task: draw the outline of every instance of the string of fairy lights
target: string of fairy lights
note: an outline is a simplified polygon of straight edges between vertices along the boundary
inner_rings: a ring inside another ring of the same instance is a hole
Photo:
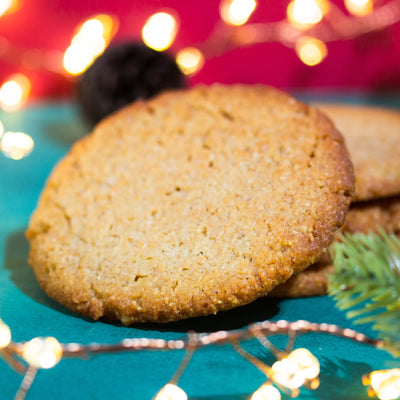
[[[356,331],[325,323],[320,324],[303,321],[290,322],[286,321],[266,321],[250,325],[245,329],[234,331],[221,331],[209,334],[189,333],[186,339],[170,340],[142,338],[127,339],[115,344],[96,344],[83,345],[75,343],[61,344],[54,337],[38,337],[23,343],[17,343],[12,341],[10,328],[0,319],[0,354],[11,367],[25,376],[16,394],[15,400],[25,399],[39,369],[50,369],[66,358],[88,358],[93,355],[138,351],[185,351],[184,357],[169,382],[157,392],[153,400],[187,400],[187,394],[178,384],[195,351],[205,347],[231,344],[234,350],[261,371],[266,377],[265,383],[249,396],[249,400],[281,400],[281,392],[297,398],[303,386],[313,391],[319,387],[320,362],[307,348],[294,348],[296,337],[302,334],[313,333],[327,334],[350,340],[380,349],[387,350],[391,348],[391,344],[379,339],[374,339]],[[377,397],[382,400],[394,400],[400,396],[400,367],[383,370],[376,370],[362,377],[362,382],[367,388],[367,392],[370,397]],[[256,339],[261,345],[275,357],[276,361],[271,366],[247,351],[242,346],[243,342]],[[288,334],[288,342],[285,349],[279,349],[270,341],[269,336]]]
[[[278,42],[294,50],[301,61],[308,66],[319,65],[328,55],[327,43],[339,40],[348,40],[369,33],[384,29],[400,21],[400,0],[392,0],[385,2],[378,0],[343,0],[346,12],[329,0],[291,0],[286,3],[286,18],[279,22],[249,23],[250,16],[257,11],[257,0],[222,0],[219,6],[220,20],[204,42],[180,49],[175,54],[176,62],[184,74],[190,76],[199,72],[205,64],[206,60],[223,54],[235,48],[249,46],[257,43]],[[42,51],[23,48],[13,45],[4,37],[0,37],[0,59],[29,68],[43,69],[63,76],[67,79],[82,74],[107,47],[118,30],[119,22],[115,16],[101,14],[90,17],[74,30],[69,47],[63,51]],[[179,29],[179,15],[174,10],[157,12],[149,17],[142,28],[142,40],[149,47],[158,51],[168,50],[173,44]],[[31,82],[26,74],[16,73],[5,80],[0,87],[0,109],[9,112],[16,111],[25,105],[31,90]],[[7,157],[18,160],[30,154],[34,146],[31,136],[21,132],[6,132],[0,125],[0,151]],[[0,16],[18,10],[18,0],[0,0]]]

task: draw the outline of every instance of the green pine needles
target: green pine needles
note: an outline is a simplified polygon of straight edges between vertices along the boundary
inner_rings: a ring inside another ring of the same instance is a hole
[[[368,235],[360,234],[342,236],[341,242],[333,244],[331,253],[334,261],[335,269],[329,279],[328,293],[335,299],[337,307],[342,310],[348,310],[346,316],[357,324],[371,323],[373,329],[378,332],[378,337],[386,342],[385,349],[398,357],[400,356],[400,240],[394,235],[389,235],[382,232],[378,234],[372,234]]]

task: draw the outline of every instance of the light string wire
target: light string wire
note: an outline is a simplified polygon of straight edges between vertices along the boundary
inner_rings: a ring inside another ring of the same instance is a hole
[[[371,13],[364,16],[347,15],[335,4],[329,1],[329,10],[320,22],[303,29],[293,26],[287,18],[275,22],[255,23],[245,23],[241,25],[230,25],[220,19],[206,40],[190,46],[200,50],[205,59],[211,59],[222,55],[236,48],[245,47],[256,44],[277,42],[293,49],[299,39],[305,35],[314,37],[325,43],[342,40],[349,40],[370,33],[383,30],[399,22],[400,18],[400,0],[392,0],[381,5],[377,4]],[[22,66],[28,69],[45,70],[62,75],[69,76],[62,63],[64,53],[60,50],[44,50],[28,48],[12,43],[3,34],[0,38],[0,59],[7,63]]]
[[[303,35],[315,37],[325,43],[343,40],[350,40],[374,32],[384,30],[400,21],[400,0],[394,0],[390,2],[382,5],[366,16],[360,17],[348,16],[335,4],[329,2],[330,10],[324,18],[324,23],[319,23],[305,30],[297,29],[286,19],[277,22],[261,23],[249,23],[238,26],[231,26],[219,21],[206,41],[193,45],[201,51],[206,59],[220,56],[236,48],[250,46],[256,44],[278,42],[292,49]]]
[[[268,321],[252,324],[242,330],[226,331],[220,331],[211,333],[199,334],[190,331],[185,338],[176,340],[153,339],[147,338],[126,338],[114,344],[98,343],[85,344],[71,343],[60,345],[60,357],[50,367],[54,366],[60,359],[77,358],[85,360],[95,355],[145,351],[185,351],[184,357],[170,381],[171,386],[175,386],[186,369],[194,352],[205,347],[226,345],[231,344],[236,351],[248,361],[264,373],[268,379],[284,392],[290,392],[292,396],[296,396],[299,392],[297,387],[288,387],[275,378],[273,371],[274,366],[270,367],[256,357],[247,352],[241,347],[241,343],[256,338],[262,345],[266,349],[275,356],[277,360],[285,359],[293,349],[296,337],[303,334],[312,333],[328,334],[374,347],[383,350],[388,346],[387,342],[380,339],[375,339],[354,330],[327,323],[315,323],[302,320],[291,322],[285,320],[273,321]],[[14,342],[10,340],[9,344],[0,350],[0,355],[8,365],[20,374],[24,374],[24,378],[14,400],[22,400],[26,397],[40,367],[27,361],[24,350],[29,342]],[[288,342],[284,350],[277,349],[266,337],[281,334],[288,334]],[[315,388],[319,385],[307,385],[307,380],[305,386]],[[316,380],[310,379],[311,383]]]
[[[252,14],[257,11],[258,0],[220,0],[219,5],[220,16],[203,42],[172,47],[171,54],[184,75],[193,76],[200,72],[208,60],[219,57],[235,49],[247,47],[258,44],[276,42],[293,50],[303,64],[312,67],[318,65],[326,59],[329,52],[327,44],[334,41],[349,40],[368,34],[384,30],[400,22],[400,0],[344,0],[344,10],[330,0],[287,0],[283,5],[286,9],[286,16],[279,21],[247,22]],[[28,100],[35,86],[29,77],[31,70],[45,71],[61,76],[66,83],[75,84],[75,78],[85,72],[92,64],[107,48],[118,31],[120,23],[116,16],[105,14],[97,14],[82,22],[75,30],[69,46],[65,49],[50,49],[30,48],[15,44],[8,40],[5,34],[0,35],[0,61],[16,66],[17,71],[5,79],[0,88],[0,109],[10,112],[20,109]],[[179,17],[177,10],[159,11],[150,16],[141,28],[141,40],[137,37],[138,32],[132,34],[132,40],[141,41],[150,48],[159,51],[168,50],[173,44],[180,28]],[[2,151],[8,157],[20,159],[32,152],[33,144],[29,137],[6,132],[1,140]],[[364,7],[363,13],[357,13],[351,7]],[[15,143],[23,142],[23,148],[18,147]]]

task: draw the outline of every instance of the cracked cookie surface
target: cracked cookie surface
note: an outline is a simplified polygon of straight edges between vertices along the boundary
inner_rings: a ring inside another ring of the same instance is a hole
[[[166,322],[209,314],[246,304],[262,296],[316,260],[331,242],[334,232],[343,222],[350,203],[354,183],[351,163],[341,137],[329,120],[319,112],[274,89],[263,86],[234,85],[230,86],[216,85],[163,94],[149,101],[135,103],[101,122],[92,133],[75,144],[69,153],[54,169],[44,189],[27,231],[30,247],[30,263],[41,286],[48,295],[75,312],[96,319],[103,318],[122,321],[126,325],[138,322]]]

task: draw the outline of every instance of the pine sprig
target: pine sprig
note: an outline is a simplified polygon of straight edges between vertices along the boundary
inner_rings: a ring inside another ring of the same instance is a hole
[[[367,235],[361,234],[342,236],[341,242],[333,244],[331,252],[334,261],[335,269],[329,278],[328,292],[335,299],[337,307],[342,310],[348,310],[346,316],[357,324],[371,323],[373,329],[378,332],[378,337],[386,342],[385,348],[396,356],[400,356],[400,240],[394,235],[389,235],[382,232],[378,234]]]

